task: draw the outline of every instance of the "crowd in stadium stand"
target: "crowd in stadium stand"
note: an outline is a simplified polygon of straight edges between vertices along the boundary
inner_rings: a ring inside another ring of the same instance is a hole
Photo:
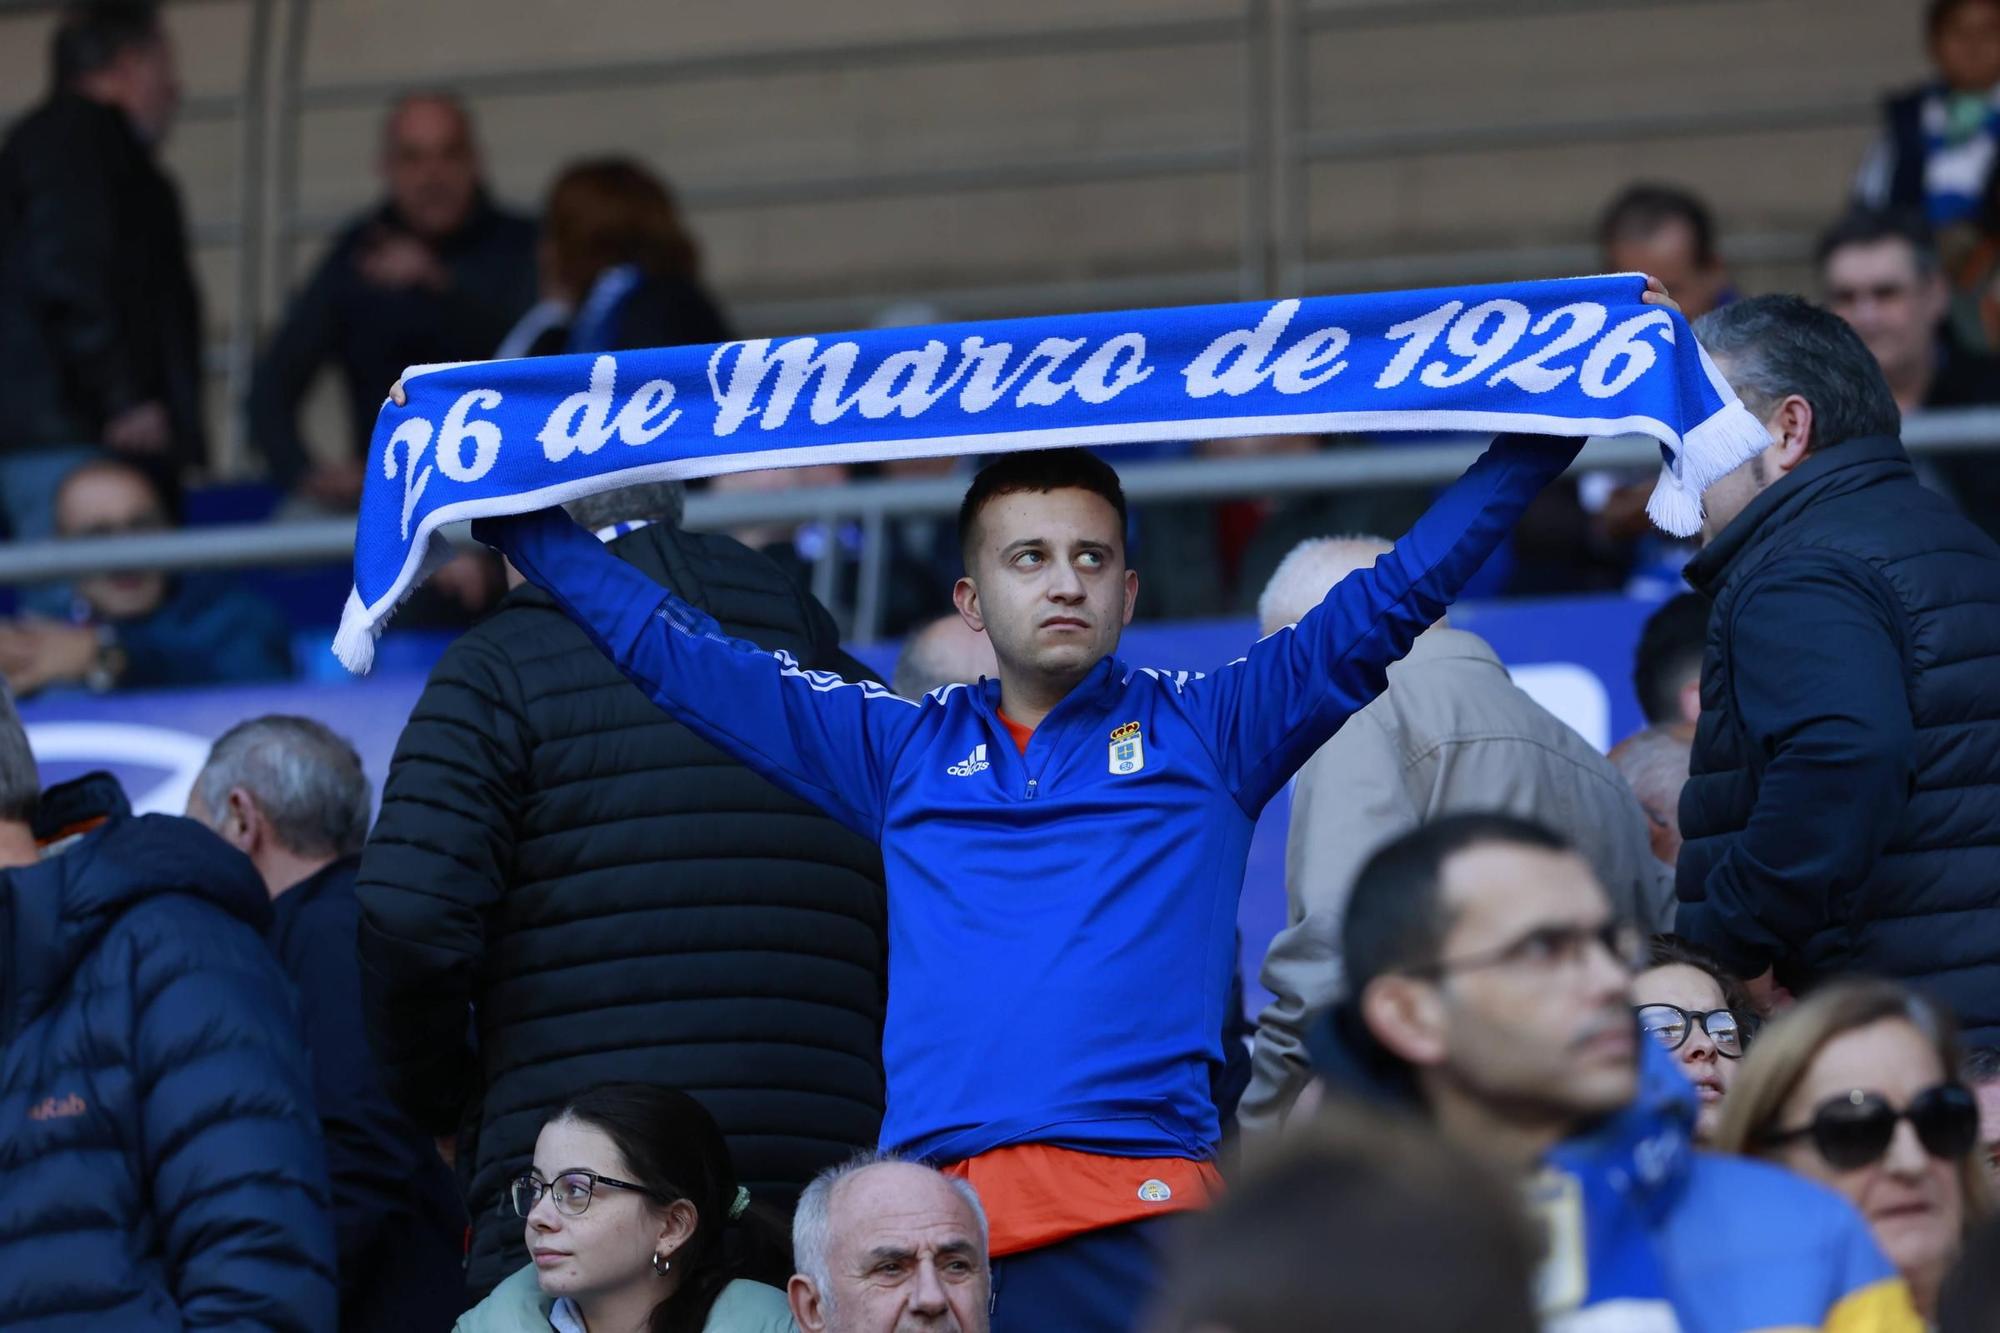
[[[1079,448],[879,467],[967,483],[958,521],[897,520],[884,622],[907,638],[889,686],[842,647],[842,618],[809,591],[816,553],[859,537],[813,525],[689,532],[681,483],[655,482],[477,526],[418,612],[456,630],[403,729],[380,797],[340,729],[294,715],[249,715],[215,741],[181,815],[139,814],[105,773],[45,786],[14,696],[264,681],[292,673],[288,610],[233,576],[131,570],[18,591],[0,645],[0,1328],[619,1333],[1289,1333],[1332,1329],[1966,1333],[2000,1319],[2000,469],[1989,452],[1915,463],[1900,442],[1906,413],[2000,403],[2000,0],[1932,0],[1924,15],[1936,79],[1885,104],[1883,135],[1816,251],[1817,299],[1743,293],[1702,200],[1658,182],[1620,188],[1596,231],[1608,267],[1656,275],[1771,444],[1705,490],[1700,538],[1676,542],[1645,523],[1651,477],[1565,473],[1582,441],[1503,436],[1451,487],[1131,508],[1110,461]],[[178,193],[156,156],[178,104],[174,51],[152,5],[85,0],[57,24],[50,93],[0,145],[0,505],[13,541],[161,532],[182,521],[203,459],[199,312]],[[248,398],[250,432],[287,515],[351,511],[379,398],[410,363],[718,342],[732,333],[670,188],[637,161],[598,157],[565,167],[533,220],[492,198],[470,109],[446,90],[400,97],[382,122],[383,199],[340,231],[262,351]],[[1462,593],[1648,591],[1656,602],[1631,668],[1645,724],[1603,755],[1512,680],[1492,646],[1446,610]],[[1115,657],[1144,567],[1151,614],[1257,614],[1241,660],[1204,677],[1130,668]],[[1235,915],[1256,816],[1291,783],[1286,919],[1261,967],[1270,1004],[1246,1016]],[[324,368],[341,377],[348,430],[332,449],[307,441],[303,403]],[[1381,444],[1272,435],[1165,452],[1266,456]],[[735,475],[717,488],[842,483],[833,467]]]

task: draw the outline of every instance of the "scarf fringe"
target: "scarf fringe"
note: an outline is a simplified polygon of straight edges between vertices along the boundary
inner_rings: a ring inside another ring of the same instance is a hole
[[[428,534],[424,555],[415,574],[402,588],[389,612],[372,620],[356,589],[352,589],[343,607],[339,625],[332,643],[332,653],[345,669],[355,675],[365,675],[372,669],[377,641],[395,611],[432,575],[456,554],[450,542],[437,532]]]
[[[1701,496],[1710,485],[1750,460],[1771,444],[1768,433],[1754,415],[1738,403],[1731,403],[1720,412],[1684,433],[1678,455],[1663,463],[1659,479],[1647,508],[1648,516],[1660,530],[1677,537],[1691,537],[1699,532],[1703,515]]]

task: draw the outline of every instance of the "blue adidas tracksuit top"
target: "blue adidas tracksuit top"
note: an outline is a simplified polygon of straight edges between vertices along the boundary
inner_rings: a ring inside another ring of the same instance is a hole
[[[1253,824],[1265,803],[1339,726],[1386,687],[1386,673],[1498,545],[1531,498],[1569,463],[1581,441],[1502,437],[1373,568],[1350,575],[1294,627],[1264,638],[1242,659],[1210,674],[1166,673],[1103,659],[1045,719],[1021,755],[997,715],[999,682],[947,687],[918,702],[818,672],[724,635],[714,621],[616,557],[557,510],[479,524],[478,533],[564,606],[621,669],[678,720],[755,770],[881,844],[888,888],[890,981],[884,1039],[887,1103],[882,1144],[943,1161],[1025,1141],[1122,1156],[1212,1157],[1220,1132],[1209,1084],[1230,983],[1237,906]]]

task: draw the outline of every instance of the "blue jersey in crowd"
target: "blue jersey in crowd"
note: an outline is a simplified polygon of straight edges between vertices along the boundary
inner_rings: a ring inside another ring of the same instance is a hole
[[[1348,577],[1296,626],[1261,640],[1244,658],[1209,675],[1159,672],[1104,658],[1045,719],[1022,755],[998,715],[999,683],[947,687],[919,702],[815,672],[723,634],[713,620],[613,555],[557,511],[483,523],[477,530],[565,607],[624,671],[674,717],[760,773],[882,844],[888,886],[891,974],[883,1053],[889,1093],[883,1144],[944,1161],[1028,1141],[1118,1156],[1211,1157],[1220,1133],[1208,1081],[1230,983],[1236,911],[1253,824],[1265,803],[1338,726],[1385,688],[1386,673],[1495,549],[1530,499],[1570,461],[1581,442],[1502,437],[1373,568]]]

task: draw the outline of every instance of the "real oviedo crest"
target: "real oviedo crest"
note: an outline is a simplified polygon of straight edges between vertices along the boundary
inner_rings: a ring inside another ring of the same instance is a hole
[[[1140,724],[1135,721],[1120,726],[1111,733],[1109,749],[1109,772],[1115,775],[1131,774],[1144,768],[1143,744]]]

